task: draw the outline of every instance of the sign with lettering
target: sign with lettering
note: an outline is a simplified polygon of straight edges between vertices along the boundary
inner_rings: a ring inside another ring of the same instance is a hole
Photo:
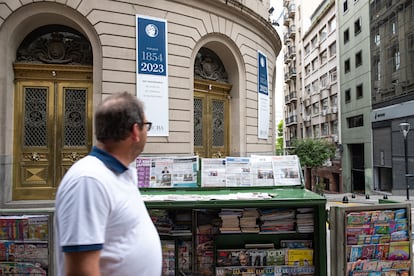
[[[146,115],[148,121],[152,122],[152,127],[147,136],[169,136],[168,78],[167,65],[168,67],[167,56],[167,24],[166,20],[144,16],[136,15],[136,47],[137,97],[144,102]]]
[[[270,113],[270,106],[269,95],[268,86],[269,88],[268,81],[267,58],[262,52],[258,51],[258,139],[268,139]]]

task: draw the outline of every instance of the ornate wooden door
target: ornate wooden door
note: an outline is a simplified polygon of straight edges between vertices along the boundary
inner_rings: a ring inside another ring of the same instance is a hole
[[[74,162],[88,153],[92,145],[92,67],[88,66],[40,65],[28,65],[16,64],[15,69],[16,82],[15,93],[14,165],[13,200],[54,199],[57,187],[63,175]]]
[[[199,155],[201,157],[212,158],[226,157],[229,152],[229,93],[232,85],[202,80],[195,81],[194,94],[194,153]]]

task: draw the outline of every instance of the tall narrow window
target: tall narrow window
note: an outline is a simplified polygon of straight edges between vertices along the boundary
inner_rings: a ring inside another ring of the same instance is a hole
[[[349,29],[346,29],[344,32],[343,37],[344,43],[345,45],[348,41],[349,43]]]
[[[346,59],[348,60],[345,60],[344,65],[344,69],[345,73],[351,72],[350,71],[350,59]]]
[[[363,97],[363,84],[359,84],[356,88],[356,98],[359,99]]]
[[[362,26],[362,19],[360,16],[354,23],[354,34],[355,36],[359,34],[361,32]]]
[[[362,65],[362,51],[358,51],[360,52],[356,53],[355,58],[355,67],[358,67]]]

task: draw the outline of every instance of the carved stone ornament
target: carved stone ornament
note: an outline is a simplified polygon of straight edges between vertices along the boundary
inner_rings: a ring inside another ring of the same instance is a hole
[[[227,74],[223,65],[219,57],[212,51],[206,48],[201,48],[196,57],[194,68],[194,74],[196,78],[209,80],[228,83],[228,79]]]
[[[44,31],[38,29],[29,34],[19,47],[17,51],[16,58],[16,63],[32,63],[55,64],[92,65],[92,51],[90,43],[86,39],[85,37],[75,31],[74,32],[70,32],[67,27],[57,28],[51,28],[50,32],[46,32],[47,26],[39,28],[46,30]]]

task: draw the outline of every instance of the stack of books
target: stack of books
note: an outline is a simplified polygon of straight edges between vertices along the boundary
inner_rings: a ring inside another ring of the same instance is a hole
[[[240,227],[242,232],[247,233],[256,233],[260,232],[260,229],[258,225],[258,219],[260,215],[260,214],[257,208],[245,208],[243,211],[242,215],[239,220],[240,222]]]
[[[219,229],[221,233],[240,233],[241,231],[239,218],[242,216],[243,209],[222,209],[219,215],[222,221],[220,229]]]
[[[268,209],[266,210],[261,210],[261,214],[260,218],[261,222],[260,227],[260,231],[264,233],[285,232],[290,232],[295,231],[295,210],[291,209]]]
[[[313,208],[298,208],[297,211],[296,219],[297,227],[297,232],[300,233],[313,233],[314,231],[314,221]]]

